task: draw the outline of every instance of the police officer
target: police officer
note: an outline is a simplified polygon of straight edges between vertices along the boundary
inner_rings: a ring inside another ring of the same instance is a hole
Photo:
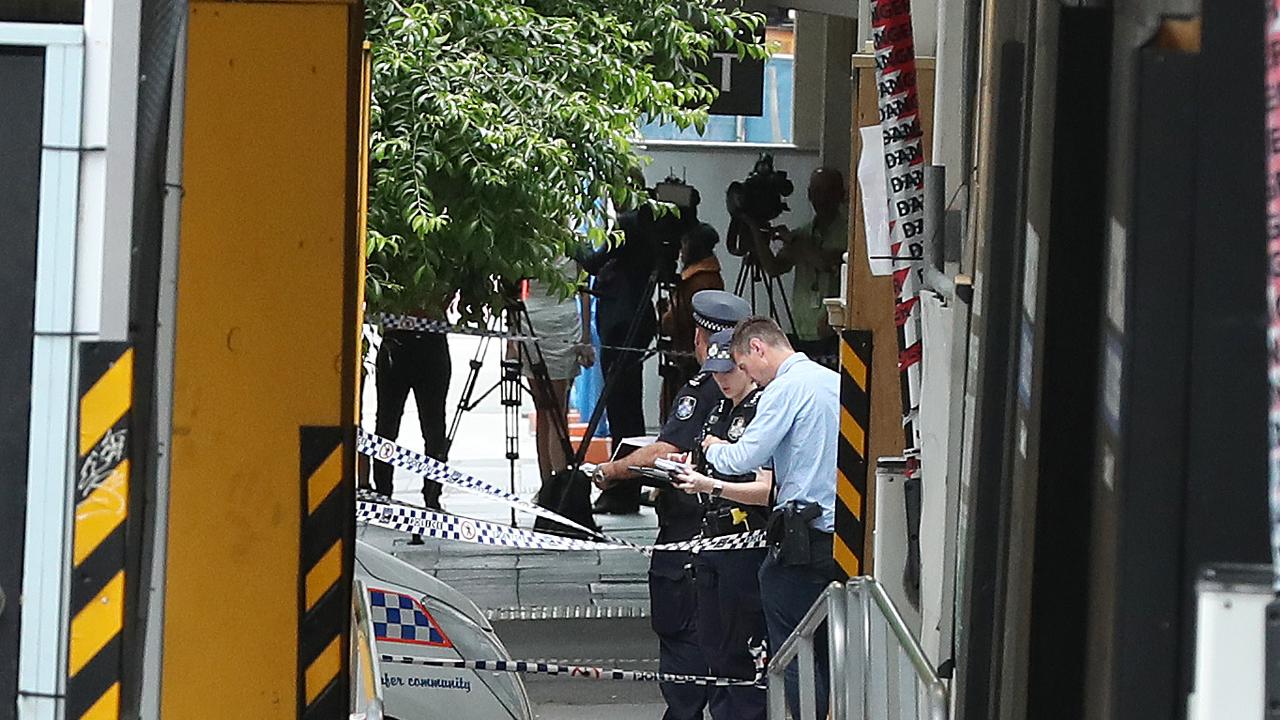
[[[692,455],[697,472],[684,475],[680,489],[697,495],[703,502],[702,538],[721,537],[765,528],[769,515],[764,505],[771,483],[766,470],[760,480],[755,472],[732,475],[717,472],[707,464],[700,444],[706,436],[721,437],[736,443],[756,414],[759,392],[753,380],[734,363],[729,350],[733,330],[724,330],[710,337],[708,357],[701,370],[710,373],[724,397],[714,405],[706,419]],[[763,644],[767,634],[757,575],[766,552],[764,548],[702,552],[695,555],[694,572],[698,611],[698,638],[713,676],[751,679],[754,675],[754,661],[750,648]],[[768,715],[765,691],[752,687],[717,687],[710,690],[710,710],[714,720],[763,720]],[[725,491],[731,484],[734,488],[726,498]]]
[[[756,316],[736,326],[730,348],[734,360],[762,389],[755,418],[736,443],[708,433],[702,442],[708,463],[718,471],[730,474],[744,473],[769,464],[775,471],[774,490],[769,530],[770,548],[758,574],[771,647],[780,647],[824,589],[837,576],[832,551],[834,520],[836,457],[840,415],[838,374],[793,350],[789,340],[774,321]],[[827,655],[824,634],[815,639],[817,718],[827,718]],[[786,695],[793,719],[804,720],[799,713],[795,663],[786,672]]]
[[[652,626],[660,641],[660,672],[704,675],[708,673],[708,664],[697,638],[696,593],[686,568],[693,562],[689,552],[653,552],[649,574]],[[709,373],[699,372],[676,393],[671,412],[656,441],[619,460],[597,466],[594,481],[603,488],[612,487],[632,476],[629,466],[652,466],[655,460],[673,453],[688,452],[697,447],[708,415],[724,397]],[[704,290],[694,295],[692,301],[695,323],[695,352],[700,363],[706,360],[710,334],[730,328],[750,314],[750,303],[732,294],[718,290]],[[694,497],[673,489],[660,492],[655,504],[659,521],[658,544],[693,539],[702,529],[702,508]],[[662,720],[701,719],[708,700],[708,688],[691,684],[661,683],[660,689],[668,706]]]

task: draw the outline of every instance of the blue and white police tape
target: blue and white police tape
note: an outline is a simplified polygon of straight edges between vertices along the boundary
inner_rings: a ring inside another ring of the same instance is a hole
[[[763,674],[755,679],[739,679],[633,670],[625,670],[590,666],[554,664],[534,661],[498,660],[451,660],[389,655],[383,654],[379,659],[384,663],[404,664],[443,668],[532,674],[563,675],[583,679],[643,682],[662,682],[717,687],[754,687],[765,690],[765,682]]]
[[[537,336],[456,324],[447,321],[387,313],[374,313],[366,316],[366,324],[381,326],[383,330],[400,330],[424,333],[455,334],[523,342],[535,342],[541,345],[561,344],[566,345],[575,345],[579,342],[573,339]],[[668,349],[660,347],[648,348],[608,345],[599,345],[600,348],[623,352],[655,353],[671,357],[695,358],[696,354],[690,351]],[[838,364],[839,354],[818,355],[809,357],[814,361],[829,366]]]
[[[711,552],[765,547],[764,531],[759,531],[655,545],[639,545],[614,539],[598,540],[585,540],[570,538],[399,504],[359,500],[356,504],[356,520],[371,525],[432,538],[511,548],[560,551],[577,550],[633,550],[646,554],[657,551]]]
[[[366,324],[379,326],[384,330],[398,330],[422,333],[453,334],[521,342],[534,342],[540,346],[563,345],[579,345],[578,339],[559,337],[539,337],[535,335],[524,334],[451,323],[447,321],[386,313],[374,313],[366,316]],[[695,357],[694,352],[656,347],[634,347],[601,344],[597,347],[622,352],[653,353],[674,357]]]
[[[438,539],[461,541],[485,545],[530,549],[573,550],[594,550],[601,546],[618,547],[610,544],[567,538],[549,534],[407,506],[356,501],[356,520],[376,526]]]
[[[541,517],[597,537],[605,537],[598,531],[584,526],[553,511],[522,499],[517,495],[450,467],[443,462],[404,447],[392,441],[358,428],[356,451],[374,459],[405,470],[431,481],[500,500],[514,509]]]

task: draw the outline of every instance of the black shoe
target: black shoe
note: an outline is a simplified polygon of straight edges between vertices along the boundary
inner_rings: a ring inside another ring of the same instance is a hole
[[[411,546],[419,546],[425,544],[422,536],[418,534],[414,534],[408,542],[407,544]]]
[[[596,500],[592,507],[592,514],[630,515],[639,513],[639,502],[637,498],[634,502],[607,495],[603,495]]]

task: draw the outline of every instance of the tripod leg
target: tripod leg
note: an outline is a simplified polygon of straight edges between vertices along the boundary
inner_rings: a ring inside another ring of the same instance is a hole
[[[519,415],[521,392],[519,360],[504,359],[502,363],[503,375],[501,386],[501,400],[504,410],[506,457],[509,462],[510,492],[516,494],[516,486],[517,461],[519,457]],[[510,511],[510,522],[514,526],[516,522],[515,511],[513,507]]]
[[[470,404],[474,394],[480,370],[483,364],[483,359],[487,352],[491,338],[486,336],[482,338],[473,357],[469,362],[468,374],[445,440],[445,454],[450,450],[457,434],[463,414],[470,409]]]

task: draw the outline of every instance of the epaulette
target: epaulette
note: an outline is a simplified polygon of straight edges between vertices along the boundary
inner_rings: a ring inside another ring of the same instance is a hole
[[[752,407],[756,406],[762,393],[758,389],[753,391],[743,404],[744,407]]]

